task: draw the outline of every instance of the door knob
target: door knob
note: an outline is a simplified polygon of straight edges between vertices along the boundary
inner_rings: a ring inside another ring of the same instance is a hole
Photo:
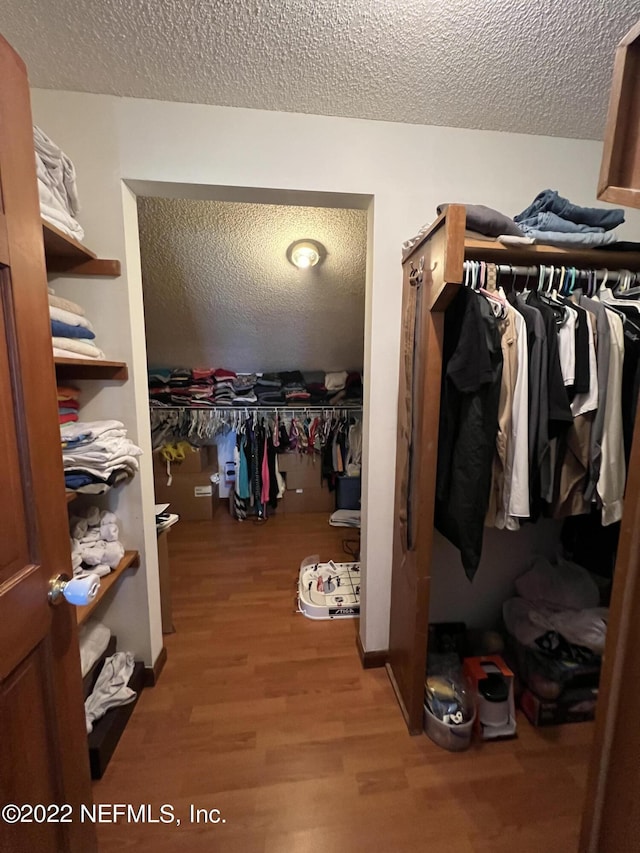
[[[51,580],[48,595],[49,602],[54,605],[60,604],[63,598],[75,605],[82,606],[89,604],[95,599],[100,587],[100,577],[96,574],[92,574],[79,578],[71,578],[65,574],[60,574]]]

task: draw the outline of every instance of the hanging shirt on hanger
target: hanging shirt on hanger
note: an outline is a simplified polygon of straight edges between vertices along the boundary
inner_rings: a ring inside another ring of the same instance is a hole
[[[482,296],[461,287],[445,314],[443,356],[443,370],[435,512],[435,524],[438,530],[461,551],[462,562],[467,576],[472,579],[479,565],[482,548],[484,522],[488,504],[493,460],[495,451],[502,368],[502,356],[498,323],[488,303]]]
[[[509,492],[513,454],[512,446],[513,442],[512,424],[514,399],[518,369],[518,358],[515,310],[509,305],[505,317],[498,320],[498,329],[500,336],[503,365],[500,388],[496,442],[496,450],[493,461],[491,487],[486,522],[487,526],[504,528],[508,514]]]
[[[624,453],[622,416],[622,377],[624,353],[624,334],[621,317],[604,308],[610,331],[610,353],[608,371],[607,398],[603,429],[601,452],[601,466],[596,488],[598,496],[602,502],[602,524],[606,526],[620,520],[622,516],[626,471]]]
[[[523,316],[511,306],[508,306],[514,315],[516,327],[517,354],[518,360],[516,381],[514,391],[512,425],[511,459],[509,476],[510,480],[508,491],[507,516],[505,520],[505,528],[514,530],[519,528],[519,519],[527,519],[530,513],[529,496],[529,383],[528,344],[526,326]]]
[[[589,479],[585,492],[585,498],[590,501],[594,498],[599,477],[602,459],[602,441],[608,389],[610,346],[610,327],[606,315],[606,308],[595,298],[588,298],[578,293],[577,298],[578,304],[590,311],[596,318],[597,354],[598,404],[591,431],[590,446],[590,466]]]
[[[563,322],[558,329],[558,341],[561,371],[565,387],[569,386],[573,387],[575,383],[576,361],[576,333],[577,313],[574,308],[565,306],[565,317]]]

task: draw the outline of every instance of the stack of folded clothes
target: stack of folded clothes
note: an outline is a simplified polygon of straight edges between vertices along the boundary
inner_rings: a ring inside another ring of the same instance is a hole
[[[59,424],[78,422],[79,400],[80,392],[78,389],[68,386],[57,385],[57,394],[59,414]]]
[[[315,404],[327,402],[328,396],[325,380],[325,374],[319,371],[315,372],[309,372],[305,371],[303,375],[306,389],[309,393],[309,404]]]
[[[84,423],[80,422],[63,424],[60,429],[66,489],[89,494],[102,494],[121,482],[131,479],[139,467],[137,458],[143,452],[127,438],[127,432],[122,423],[114,420]]]
[[[614,229],[625,221],[624,211],[620,209],[587,208],[575,205],[552,190],[548,189],[538,194],[531,205],[513,219],[525,235],[537,243],[544,243],[564,247],[595,248],[617,242],[617,237]]]
[[[235,394],[233,401],[233,405],[255,405],[258,400],[257,396],[254,391],[258,378],[257,373],[238,373],[232,383]]]
[[[46,220],[76,240],[82,241],[85,233],[76,218],[79,208],[75,169],[72,162],[50,138],[38,127],[34,125],[33,130],[37,178],[41,215]]]
[[[84,309],[79,305],[71,301],[58,296],[54,292],[50,291],[48,296],[53,349],[54,356],[68,358],[105,359],[105,354],[94,344],[95,334],[91,323],[86,319]]]
[[[161,406],[170,405],[170,393],[169,383],[171,375],[171,369],[167,368],[150,368],[148,370],[148,385],[149,389],[150,405],[155,406]]]
[[[83,577],[92,573],[97,574],[101,577],[108,575],[117,566],[124,555],[125,550],[119,539],[118,519],[112,512],[102,511],[96,506],[85,509],[80,516],[73,517],[70,521],[72,563],[74,577]]]
[[[327,393],[328,403],[333,406],[341,404],[344,405],[362,402],[363,390],[361,373],[355,372],[349,372],[343,371],[341,372],[327,374],[325,378],[325,384],[327,388]]]
[[[258,375],[254,391],[257,396],[259,404],[264,406],[275,405],[284,405],[285,399],[282,390],[282,381],[277,373],[263,373]]]
[[[303,376],[301,372],[297,370],[291,371],[281,371],[278,375],[282,383],[282,389],[286,403],[308,402],[310,398],[310,394],[306,389]]]
[[[236,393],[233,382],[237,379],[236,373],[232,371],[219,368],[214,371],[213,377],[214,379],[214,401],[217,406],[232,406]]]

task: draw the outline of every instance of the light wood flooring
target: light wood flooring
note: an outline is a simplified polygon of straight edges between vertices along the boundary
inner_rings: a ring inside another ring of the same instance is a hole
[[[352,531],[329,528],[325,515],[273,517],[264,527],[237,523],[221,512],[213,522],[179,523],[169,535],[176,634],[164,637],[169,658],[157,687],[145,690],[103,779],[94,788],[95,801],[154,805],[172,804],[182,825],[119,824],[98,826],[102,853],[132,849],[165,853],[341,853],[374,850],[378,853],[570,853],[576,849],[592,726],[585,724],[535,730],[520,716],[518,740],[477,745],[464,754],[446,753],[423,736],[409,737],[384,669],[362,670],[355,647],[356,621],[312,622],[294,612],[295,580],[301,557],[318,552],[322,559],[344,559],[341,542]],[[219,810],[226,823],[210,826],[189,823],[189,807]]]

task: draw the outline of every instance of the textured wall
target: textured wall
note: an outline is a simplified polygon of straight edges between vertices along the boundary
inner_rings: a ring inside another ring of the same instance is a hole
[[[640,15],[640,0],[535,0],[404,0],[397,2],[362,0],[174,0],[170,2],[118,0],[2,0],[2,32],[27,61],[34,86],[187,102],[410,122],[422,124],[499,130],[584,138],[602,138],[615,45]]]
[[[355,210],[139,197],[138,204],[148,355],[149,363],[156,366],[222,366],[245,371],[295,368],[311,370],[362,369],[363,360],[365,267],[366,259],[366,212]],[[298,270],[286,259],[286,250],[294,240],[312,238],[324,244],[327,258],[310,270]]]

